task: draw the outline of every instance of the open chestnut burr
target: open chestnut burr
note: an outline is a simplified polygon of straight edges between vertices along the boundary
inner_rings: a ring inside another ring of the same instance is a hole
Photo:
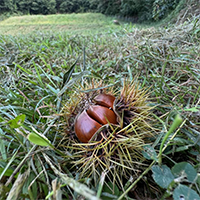
[[[130,176],[134,175],[137,177],[143,166],[144,159],[143,154],[144,146],[153,142],[154,136],[159,130],[155,129],[154,125],[157,121],[152,113],[152,109],[151,102],[149,98],[149,94],[147,89],[142,88],[137,80],[131,81],[125,80],[122,87],[108,88],[94,81],[89,84],[87,82],[82,86],[80,91],[85,91],[83,92],[76,92],[79,90],[74,90],[69,98],[66,102],[63,111],[65,118],[65,135],[64,135],[62,147],[69,151],[70,155],[66,161],[67,165],[71,163],[72,167],[76,167],[80,173],[80,178],[91,177],[95,177],[94,185],[99,185],[100,175],[107,170],[109,171],[106,176],[111,180],[115,181],[121,185],[122,178],[128,180]],[[116,176],[116,180],[112,178]],[[80,86],[78,84],[76,88]],[[137,163],[142,163],[141,165]]]

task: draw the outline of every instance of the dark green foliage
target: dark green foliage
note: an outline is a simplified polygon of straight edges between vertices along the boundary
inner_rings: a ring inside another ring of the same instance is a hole
[[[97,11],[108,15],[114,15],[119,13],[120,11],[121,2],[120,1],[112,0],[111,1],[107,0],[102,0],[104,1],[98,1],[97,7]]]
[[[85,12],[89,10],[90,5],[89,0],[61,0],[63,1],[59,1],[58,11],[62,13],[70,13],[77,12],[75,13],[81,12]]]
[[[139,22],[144,21],[157,20],[161,19],[166,16],[173,10],[174,10],[180,1],[181,0],[174,0],[176,1],[170,0],[125,0],[121,1],[117,0],[32,0],[0,0],[0,7],[1,13],[7,12],[12,13],[17,13],[19,12],[25,14],[42,14],[65,13],[70,13],[91,12],[91,11],[95,12],[99,12],[108,15],[114,15],[122,17],[126,17],[131,18],[135,21]]]
[[[181,0],[155,0],[153,4],[153,17],[156,21],[157,20],[162,18],[171,11],[175,9],[177,5],[180,1]]]
[[[52,14],[56,12],[55,5],[56,7],[56,1],[54,0],[34,0],[36,1],[32,1],[32,4],[30,9],[31,13],[36,14]]]
[[[108,1],[110,0],[100,0],[98,1],[90,0],[91,6],[92,7],[96,7],[96,11],[109,15],[117,15],[123,17],[130,17],[134,18],[134,21],[136,21],[157,20],[157,15],[159,20],[160,19],[166,15],[172,10],[176,7],[179,2],[179,0],[174,1],[170,0],[126,0],[122,1],[114,0]]]
[[[32,1],[30,0],[23,1],[17,0],[17,3],[16,3],[18,10],[25,14],[29,14],[30,12]]]
[[[14,0],[1,0],[0,3],[0,13],[8,11],[14,11],[15,8],[15,4]]]
[[[25,14],[51,14],[56,12],[56,0],[18,0],[2,0],[0,3],[0,7],[2,12],[10,12],[12,13],[19,12],[19,11]]]
[[[120,11],[121,15],[126,16],[136,16],[140,17],[144,15],[145,15],[146,11],[147,12],[151,15],[151,11],[153,4],[154,0],[126,0],[121,4],[120,9]]]
[[[27,0],[23,0],[25,1],[19,1],[18,5],[18,9],[23,13],[27,13],[28,12],[30,14],[51,14],[56,12],[56,8],[55,10],[56,5],[56,1],[54,0],[41,0],[43,1],[37,0],[33,1]]]

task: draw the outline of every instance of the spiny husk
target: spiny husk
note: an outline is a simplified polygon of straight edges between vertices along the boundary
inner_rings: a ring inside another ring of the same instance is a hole
[[[101,91],[93,90],[96,86],[93,83],[90,89],[90,94],[82,94],[78,93],[70,98],[75,99],[79,97],[78,103],[73,104],[73,117],[71,113],[70,103],[68,102],[63,110],[67,122],[66,125],[67,134],[65,134],[65,142],[63,145],[73,156],[68,158],[74,167],[78,167],[76,171],[80,173],[80,177],[92,177],[96,184],[97,183],[102,172],[103,171],[108,171],[107,176],[109,180],[116,181],[120,186],[124,178],[128,179],[132,176],[137,177],[144,165],[144,159],[142,155],[142,150],[144,145],[150,143],[150,138],[153,137],[156,132],[151,125],[150,110],[153,108],[149,106],[147,90],[141,89],[137,81],[130,82],[125,81],[120,94],[116,98],[114,105],[114,110],[117,114],[119,123],[118,125],[108,124],[103,126],[93,137],[89,143],[80,143],[76,137],[73,129],[74,123],[75,115],[81,112],[86,107],[88,102],[92,101],[91,97],[96,95]],[[106,89],[103,91],[112,94],[113,90]],[[70,102],[74,102],[74,100],[69,100]]]

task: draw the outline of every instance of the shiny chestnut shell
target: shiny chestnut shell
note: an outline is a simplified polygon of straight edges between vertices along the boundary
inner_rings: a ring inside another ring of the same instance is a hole
[[[115,98],[114,96],[109,94],[102,93],[98,95],[94,98],[94,101],[99,105],[106,106],[104,107],[112,108],[113,110],[113,106],[114,104]]]
[[[78,138],[81,142],[87,143],[91,138],[94,134],[102,125],[100,124],[96,121],[91,118],[86,111],[85,109],[76,119],[75,122],[75,132]]]
[[[109,123],[113,124],[117,124],[117,117],[114,111],[112,110],[115,99],[115,97],[111,95],[105,94],[98,94],[94,99],[94,101],[99,105],[90,105],[88,109],[83,111],[76,119],[75,122],[75,132],[77,136],[80,141],[85,143],[89,142],[92,137],[98,130],[100,128],[104,125]]]
[[[87,111],[87,112],[90,117],[94,119],[101,124],[103,124],[104,125],[108,123],[108,121],[113,124],[116,124],[117,122],[116,114],[110,109],[109,108],[97,105],[92,105],[94,106],[90,106],[88,110]]]

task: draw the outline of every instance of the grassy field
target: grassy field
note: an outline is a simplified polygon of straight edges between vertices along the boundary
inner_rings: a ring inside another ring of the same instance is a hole
[[[101,199],[143,199],[147,200],[168,199],[180,200],[183,195],[185,200],[200,199],[200,167],[199,163],[200,143],[200,23],[197,17],[191,17],[177,24],[143,27],[122,22],[118,25],[113,24],[113,18],[98,14],[81,14],[38,16],[24,16],[12,17],[0,22],[0,199],[32,199]],[[128,84],[127,89],[134,88],[135,101],[140,103],[146,96],[142,91],[148,91],[149,97],[146,103],[139,106],[135,105],[134,115],[138,114],[131,123],[131,128],[123,129],[116,128],[117,134],[123,132],[122,138],[114,138],[113,143],[117,141],[112,152],[108,142],[110,136],[104,140],[103,147],[99,144],[95,147],[81,144],[73,134],[74,119],[90,96],[101,90],[108,92],[113,92],[120,97],[119,92],[124,85],[124,79]],[[143,116],[143,112],[137,113],[136,110],[142,110],[148,106],[151,110],[148,117]],[[148,140],[142,136],[147,125]],[[138,139],[134,144],[134,138]]]
[[[114,18],[105,16],[101,14],[90,13],[78,14],[74,14],[63,15],[65,14],[50,15],[46,15],[20,16],[12,17],[0,22],[0,34],[18,35],[23,34],[37,34],[37,31],[48,32],[52,32],[56,31],[57,33],[64,32],[70,34],[92,34],[110,31],[112,29],[116,30],[117,26],[113,22]]]

